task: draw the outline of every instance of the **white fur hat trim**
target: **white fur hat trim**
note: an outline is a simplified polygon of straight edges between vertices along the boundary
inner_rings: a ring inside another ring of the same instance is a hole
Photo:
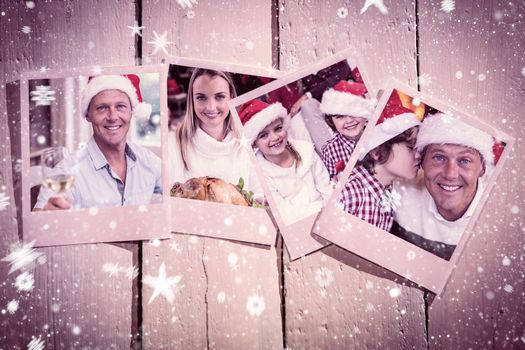
[[[137,91],[129,79],[121,75],[103,75],[101,76],[97,76],[91,79],[88,83],[82,94],[81,109],[82,116],[86,117],[91,100],[99,93],[104,90],[119,90],[125,93],[129,97],[134,117],[148,119],[151,113],[152,109],[150,104],[138,101]]]
[[[417,137],[416,148],[421,152],[428,144],[450,144],[461,145],[475,149],[481,154],[487,166],[494,166],[493,140],[492,136],[476,128],[450,116],[442,113],[438,113],[426,117],[422,123]]]
[[[333,89],[328,90],[323,94],[320,108],[322,113],[330,115],[348,115],[356,117],[370,118],[377,103],[376,99],[369,99],[346,92],[338,91],[332,88]]]
[[[365,145],[360,154],[359,160],[363,159],[367,153],[387,141],[393,138],[407,130],[415,126],[419,126],[421,123],[414,113],[404,113],[385,119],[382,123],[374,127]]]
[[[282,118],[284,126],[287,130],[290,123],[290,118],[285,107],[283,107],[281,103],[274,103],[263,109],[257,113],[252,116],[244,125],[244,135],[253,142],[257,139],[258,134],[268,125],[279,118]]]

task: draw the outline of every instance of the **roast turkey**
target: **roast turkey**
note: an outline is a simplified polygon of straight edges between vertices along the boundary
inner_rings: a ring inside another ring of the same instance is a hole
[[[198,177],[196,178],[192,178],[183,183],[176,182],[171,189],[170,194],[174,197],[193,199],[230,204],[236,205],[249,206],[249,202],[236,186],[221,179],[210,177]]]

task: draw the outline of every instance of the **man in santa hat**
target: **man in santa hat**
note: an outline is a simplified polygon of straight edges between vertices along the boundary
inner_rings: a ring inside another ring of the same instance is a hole
[[[161,163],[159,157],[146,148],[127,142],[127,136],[133,116],[140,118],[148,118],[151,112],[151,105],[143,102],[139,86],[139,77],[135,75],[107,75],[91,78],[83,92],[81,104],[81,113],[92,126],[93,135],[78,156],[78,163],[73,170],[74,176],[74,183],[66,195],[58,196],[42,185],[35,210],[55,210],[59,209],[120,206],[149,204],[154,193],[161,193]]]
[[[391,232],[408,241],[445,259],[449,260],[467,225],[483,192],[484,184],[495,163],[493,148],[493,139],[490,135],[463,122],[442,113],[426,116],[421,126],[417,137],[416,148],[421,156],[422,177],[414,184],[402,184],[395,189],[401,194],[400,204],[395,211],[396,224]]]

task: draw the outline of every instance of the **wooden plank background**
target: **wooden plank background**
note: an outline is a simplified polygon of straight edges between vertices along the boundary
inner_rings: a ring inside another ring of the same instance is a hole
[[[0,86],[0,190],[12,199],[9,206],[0,213],[0,258],[8,254],[11,245],[19,241],[15,220],[4,84],[16,79],[21,71],[47,68],[103,65],[133,65],[141,57],[143,64],[169,62],[169,54],[262,66],[276,65],[283,70],[292,70],[352,45],[360,51],[371,72],[371,83],[377,90],[389,75],[435,96],[440,97],[518,138],[517,144],[481,216],[471,240],[442,298],[433,298],[409,282],[333,245],[296,262],[289,262],[280,242],[276,248],[267,249],[220,240],[176,234],[169,241],[136,243],[84,245],[38,249],[46,255],[46,263],[34,267],[35,287],[31,292],[19,293],[13,285],[16,273],[8,275],[9,265],[0,262],[0,325],[0,348],[26,348],[32,337],[41,337],[47,349],[72,348],[163,348],[272,349],[425,348],[469,348],[476,349],[525,348],[524,263],[524,162],[521,106],[525,105],[524,2],[499,1],[455,2],[455,9],[449,14],[440,9],[441,1],[384,1],[389,13],[383,16],[374,5],[360,15],[364,2],[334,1],[320,3],[298,0],[203,2],[185,9],[174,1],[110,2],[87,1],[37,2],[32,9],[23,2],[0,2]],[[153,289],[141,283],[144,276],[156,276],[163,262],[169,276],[183,276],[173,306],[160,296],[148,303]],[[106,263],[140,267],[140,277],[130,281],[124,274],[110,276],[101,268]],[[247,298],[256,294],[264,298],[266,308],[258,318],[246,312]],[[152,53],[153,30],[174,43],[167,46],[168,55]],[[131,37],[129,28],[139,18],[144,27],[142,39]],[[13,315],[5,311],[8,301],[19,300],[19,308]],[[346,18],[337,17],[340,7],[349,11]],[[22,32],[24,25],[31,28],[29,35]],[[391,297],[391,289],[397,289],[399,296]]]

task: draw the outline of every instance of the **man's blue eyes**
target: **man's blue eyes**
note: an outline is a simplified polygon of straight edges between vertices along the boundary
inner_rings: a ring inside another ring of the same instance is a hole
[[[460,158],[457,162],[463,165],[468,165],[473,162],[472,161],[472,160],[468,158]],[[446,157],[442,155],[435,155],[431,158],[437,161],[441,162],[446,160]]]

